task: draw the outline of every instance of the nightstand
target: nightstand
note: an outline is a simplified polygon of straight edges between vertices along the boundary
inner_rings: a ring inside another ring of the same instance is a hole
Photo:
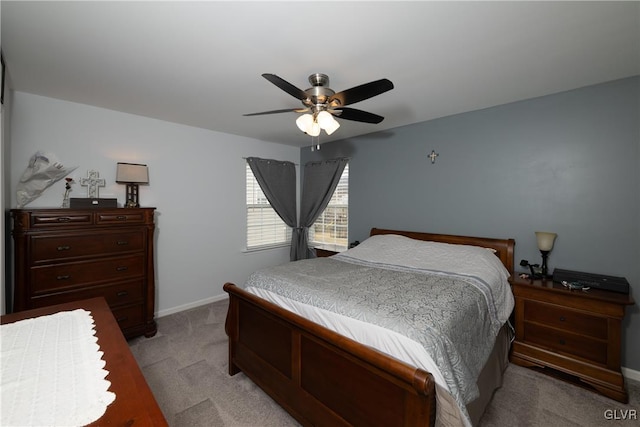
[[[568,290],[563,285],[547,280],[536,280],[522,279],[516,276],[511,282],[515,301],[515,321],[516,337],[511,350],[510,361],[521,366],[539,368],[544,372],[596,391],[611,398],[624,403],[629,401],[620,367],[621,341],[621,325],[626,306],[635,304],[630,295],[599,290]]]
[[[329,257],[334,255],[338,253],[339,252],[327,250],[319,248],[316,248],[316,256],[319,257]]]

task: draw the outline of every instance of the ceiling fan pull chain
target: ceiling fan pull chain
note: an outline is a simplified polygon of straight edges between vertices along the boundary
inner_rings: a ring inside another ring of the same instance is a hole
[[[311,136],[312,141],[311,150],[312,152],[321,150],[320,149],[320,140],[319,142],[320,137],[319,136],[315,137]],[[314,137],[316,140],[315,144],[314,142]]]

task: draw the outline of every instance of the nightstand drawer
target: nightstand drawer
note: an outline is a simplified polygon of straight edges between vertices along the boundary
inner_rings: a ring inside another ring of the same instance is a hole
[[[531,301],[525,301],[524,311],[524,315],[528,322],[533,322],[571,332],[576,334],[580,334],[595,338],[606,340],[608,336],[608,327],[606,318],[591,315],[568,309],[564,307],[543,303]]]
[[[125,279],[143,275],[144,270],[143,255],[136,255],[127,257],[113,258],[97,261],[80,262],[32,268],[32,274],[31,289],[34,295],[56,291],[60,291],[93,283]]]
[[[529,322],[525,322],[524,329],[524,338],[523,342],[530,343],[545,347],[551,350],[573,355],[598,363],[606,364],[607,360],[607,350],[608,344],[606,341],[602,341],[575,334]]]
[[[140,230],[135,230],[130,232],[85,234],[87,233],[59,235],[33,236],[31,240],[32,250],[32,261],[34,265],[49,262],[77,258],[85,258],[98,255],[102,256],[127,252],[142,251],[144,247],[144,233]]]

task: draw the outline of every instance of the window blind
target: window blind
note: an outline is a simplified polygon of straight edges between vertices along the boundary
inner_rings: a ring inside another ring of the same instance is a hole
[[[349,165],[347,164],[342,174],[337,187],[327,207],[309,230],[309,240],[314,247],[335,251],[342,251],[348,249],[348,197]]]
[[[246,196],[247,218],[247,240],[246,245],[247,249],[289,244],[291,239],[291,229],[282,220],[271,206],[259,185],[248,163],[246,166]]]

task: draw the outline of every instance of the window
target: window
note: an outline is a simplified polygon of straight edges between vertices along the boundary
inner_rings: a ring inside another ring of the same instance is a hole
[[[309,240],[311,246],[334,251],[345,251],[348,247],[348,188],[349,166],[347,163],[343,172],[337,187],[327,207],[309,230]]]
[[[291,238],[291,228],[286,225],[271,206],[254,176],[248,163],[246,166],[246,195],[247,217],[247,249],[253,249],[263,247],[276,246],[290,244]]]

